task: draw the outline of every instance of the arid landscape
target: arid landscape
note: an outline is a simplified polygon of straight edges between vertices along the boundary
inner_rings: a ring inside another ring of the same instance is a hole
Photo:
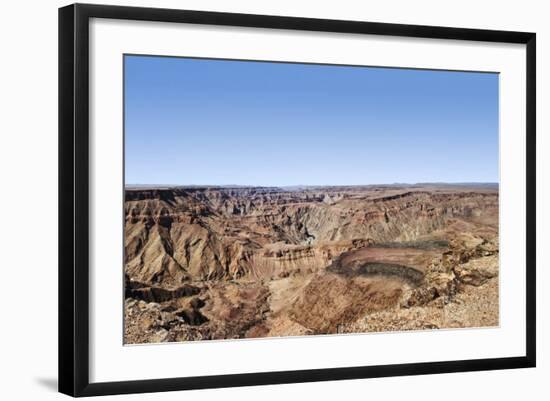
[[[275,187],[127,187],[125,194],[125,344],[369,332],[498,326],[499,322],[499,299],[498,184],[432,184],[400,185],[385,186]]]

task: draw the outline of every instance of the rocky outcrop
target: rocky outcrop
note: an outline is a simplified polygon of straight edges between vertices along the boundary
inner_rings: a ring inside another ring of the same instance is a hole
[[[178,298],[191,296],[199,293],[199,288],[188,285],[184,285],[173,289],[168,289],[152,286],[150,287],[146,286],[134,289],[127,285],[125,291],[125,296],[128,298],[132,298],[142,300],[148,302],[156,302],[156,303],[169,301]]]

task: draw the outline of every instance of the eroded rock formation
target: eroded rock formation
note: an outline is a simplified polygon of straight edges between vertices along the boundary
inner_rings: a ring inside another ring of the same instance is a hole
[[[127,189],[125,205],[126,342],[131,343],[375,331],[446,327],[498,325],[498,190],[490,187],[426,186],[409,187],[334,187],[285,189],[275,188],[203,188]],[[465,319],[465,308],[474,308],[477,297],[487,297],[496,307],[479,316],[474,313]]]

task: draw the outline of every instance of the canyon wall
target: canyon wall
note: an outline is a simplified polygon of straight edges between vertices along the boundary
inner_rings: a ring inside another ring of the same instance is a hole
[[[125,204],[125,271],[132,280],[155,285],[172,286],[196,280],[266,279],[281,277],[301,271],[312,272],[327,267],[339,254],[373,244],[412,241],[442,228],[451,219],[487,220],[494,225],[498,209],[498,195],[495,191],[417,190],[345,188],[325,188],[301,190],[258,188],[203,188],[145,189],[127,190]]]

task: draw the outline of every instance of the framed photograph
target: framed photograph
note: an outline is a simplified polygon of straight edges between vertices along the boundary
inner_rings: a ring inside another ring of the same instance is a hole
[[[77,4],[59,9],[59,391],[74,396],[84,396],[533,367],[535,356],[535,33],[192,11]]]

